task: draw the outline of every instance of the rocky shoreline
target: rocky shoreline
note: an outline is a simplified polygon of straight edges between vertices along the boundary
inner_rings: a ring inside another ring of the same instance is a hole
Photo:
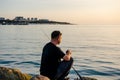
[[[23,73],[18,69],[9,68],[5,67],[0,67],[0,80],[45,80],[47,79],[42,79],[38,78],[40,79],[36,78],[36,76],[32,76],[28,74]],[[98,79],[87,77],[83,77],[82,76],[83,80],[96,80]],[[81,80],[79,79],[75,78],[77,79],[73,79],[76,80]],[[68,78],[68,80],[69,80],[69,79]]]
[[[24,25],[37,24],[53,24],[66,25],[73,25],[71,23],[65,22],[54,21],[44,20],[30,21],[24,20],[20,21],[22,20],[0,20],[0,24],[3,25]]]

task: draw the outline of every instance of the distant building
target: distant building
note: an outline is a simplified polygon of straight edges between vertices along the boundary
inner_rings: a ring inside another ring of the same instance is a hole
[[[34,18],[31,18],[31,21],[34,21]]]
[[[35,18],[31,18],[31,21],[37,21],[39,19]]]
[[[5,20],[5,18],[4,17],[0,17],[0,20]]]
[[[26,19],[24,17],[20,16],[19,17],[15,17],[14,21],[26,21]]]
[[[30,21],[30,18],[27,18],[27,21]]]
[[[37,21],[37,18],[34,18],[34,21]]]

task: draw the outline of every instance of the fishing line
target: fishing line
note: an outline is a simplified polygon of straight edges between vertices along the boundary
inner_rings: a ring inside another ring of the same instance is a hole
[[[79,80],[84,80],[82,78],[75,68],[72,66],[73,69],[79,77],[81,79]]]
[[[48,40],[50,40],[50,39],[46,32],[42,29],[43,34],[45,35]]]
[[[84,80],[82,78],[76,69],[72,66],[73,69],[79,77],[81,79],[79,80]],[[50,40],[49,36],[48,36],[44,30],[42,29],[43,34],[47,37],[48,40]]]

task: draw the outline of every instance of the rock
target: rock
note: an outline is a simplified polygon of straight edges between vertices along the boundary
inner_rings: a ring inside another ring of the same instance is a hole
[[[47,77],[42,75],[37,75],[33,77],[29,80],[51,80]]]
[[[51,80],[49,78],[41,75],[37,75],[33,77],[29,80]],[[96,80],[98,79],[87,77],[82,77],[83,80]],[[80,80],[82,79],[76,78],[73,80]],[[69,77],[64,80],[71,80]]]
[[[83,80],[96,80],[98,79],[87,77],[83,77],[82,76]]]
[[[0,80],[30,80],[31,77],[33,77],[27,74],[22,73],[22,72],[17,69],[8,68],[4,67],[0,67]]]
[[[96,80],[98,79],[87,77],[82,77],[83,80]],[[75,79],[73,80],[81,80],[77,78]]]
[[[4,67],[0,67],[0,80],[51,80],[49,78],[41,75],[39,75],[32,77],[31,75],[23,73],[19,70],[17,69],[8,68]],[[98,79],[87,77],[82,77],[83,80],[96,80]],[[81,80],[77,78],[75,79],[73,80]],[[66,80],[71,80],[69,78]]]

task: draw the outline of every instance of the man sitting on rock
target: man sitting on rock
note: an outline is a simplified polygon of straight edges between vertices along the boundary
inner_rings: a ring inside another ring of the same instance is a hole
[[[53,31],[51,35],[51,42],[47,43],[44,47],[43,49],[41,61],[40,72],[41,75],[44,76],[48,77],[50,80],[64,80],[67,75],[68,75],[69,71],[72,66],[73,62],[73,60],[71,56],[71,51],[69,50],[66,51],[66,55],[57,45],[59,45],[61,43],[62,37],[62,33],[59,31]],[[61,60],[62,59],[64,60]]]

